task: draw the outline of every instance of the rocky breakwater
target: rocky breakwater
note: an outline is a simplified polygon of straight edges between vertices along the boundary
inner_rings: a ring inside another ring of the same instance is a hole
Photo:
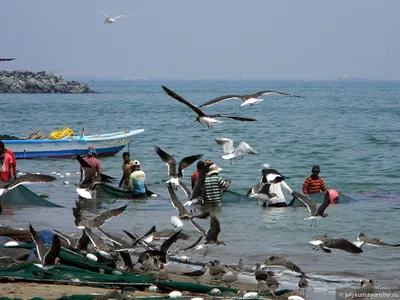
[[[52,73],[46,74],[45,71],[38,72],[24,71],[4,71],[0,71],[0,93],[80,93],[98,93],[95,91],[90,89],[86,83],[80,83],[74,80],[72,81],[67,81],[62,78],[63,76]]]

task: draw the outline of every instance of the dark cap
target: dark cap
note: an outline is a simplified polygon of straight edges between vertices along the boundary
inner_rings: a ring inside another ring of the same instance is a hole
[[[200,160],[199,160],[197,164],[197,169],[201,169],[205,164],[204,161]]]
[[[128,152],[123,152],[122,156],[125,157],[126,156],[130,157],[130,153]]]

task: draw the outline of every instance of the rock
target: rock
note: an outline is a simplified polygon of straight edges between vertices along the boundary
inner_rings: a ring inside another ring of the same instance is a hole
[[[69,81],[64,80],[60,75],[53,73],[46,74],[45,71],[36,72],[26,71],[8,71],[4,70],[0,72],[0,93],[73,93],[77,94],[86,93],[98,93],[95,91],[90,89],[86,83],[81,83],[75,80]]]

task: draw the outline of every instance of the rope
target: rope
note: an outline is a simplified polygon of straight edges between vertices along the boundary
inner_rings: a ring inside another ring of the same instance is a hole
[[[74,135],[74,131],[71,128],[67,127],[62,128],[64,129],[59,129],[54,131],[50,134],[48,138],[54,140],[58,140],[64,138],[69,137]]]

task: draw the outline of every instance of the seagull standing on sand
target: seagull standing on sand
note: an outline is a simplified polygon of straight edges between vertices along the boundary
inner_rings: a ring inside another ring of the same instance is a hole
[[[359,254],[363,252],[363,250],[347,240],[342,238],[333,239],[329,239],[326,235],[323,236],[315,239],[309,242],[314,245],[315,245],[314,250],[318,250],[318,245],[320,249],[322,249],[325,253],[329,253],[333,252],[329,249],[339,249],[354,254]]]
[[[316,222],[318,219],[322,219],[327,217],[328,215],[329,214],[325,213],[326,208],[330,205],[330,201],[329,194],[325,192],[324,202],[317,208],[315,201],[305,196],[294,191],[293,191],[292,195],[301,201],[307,206],[310,216],[310,217],[304,219],[307,220],[312,220],[312,221],[310,226],[311,228],[314,221],[314,227],[316,227]]]
[[[266,91],[261,91],[253,94],[241,95],[226,95],[215,98],[199,106],[200,107],[204,107],[213,105],[227,100],[236,99],[241,99],[243,103],[239,106],[252,106],[257,104],[264,100],[262,99],[257,98],[264,95],[271,95],[271,94],[284,96],[291,97],[300,97],[298,96],[282,92],[280,92],[269,90],[264,90]]]
[[[305,298],[306,292],[306,290],[308,286],[308,280],[306,278],[305,273],[302,272],[300,278],[300,279],[298,283],[299,291],[298,291],[300,295],[300,290],[304,289],[304,293],[303,295]]]
[[[232,139],[226,138],[217,138],[214,140],[218,143],[216,144],[222,145],[223,149],[223,152],[227,154],[223,155],[222,156],[223,159],[230,160],[230,163],[232,163],[232,159],[236,158],[236,163],[237,161],[237,157],[241,156],[243,159],[243,152],[246,153],[254,155],[258,152],[250,146],[250,145],[245,142],[240,142],[237,148],[234,148]]]
[[[118,15],[112,18],[110,18],[107,14],[100,10],[96,9],[96,11],[104,15],[106,18],[104,22],[104,24],[111,24],[116,22],[116,20],[122,17],[129,16],[127,15],[123,15],[125,14]]]
[[[31,224],[29,226],[30,233],[36,245],[38,256],[41,262],[41,264],[35,264],[35,265],[44,270],[48,270],[54,267],[55,261],[59,254],[61,249],[60,239],[58,235],[54,234],[53,236],[52,243],[49,250],[47,252],[44,243],[42,240],[33,228]]]
[[[256,119],[244,117],[228,115],[229,114],[223,114],[207,115],[198,107],[194,105],[182,97],[171,90],[164,86],[162,86],[162,87],[167,94],[178,101],[186,105],[192,109],[198,115],[195,120],[194,122],[198,122],[201,124],[206,124],[209,128],[213,129],[213,124],[223,123],[220,121],[214,118],[220,117],[229,118],[240,121],[256,121]]]

